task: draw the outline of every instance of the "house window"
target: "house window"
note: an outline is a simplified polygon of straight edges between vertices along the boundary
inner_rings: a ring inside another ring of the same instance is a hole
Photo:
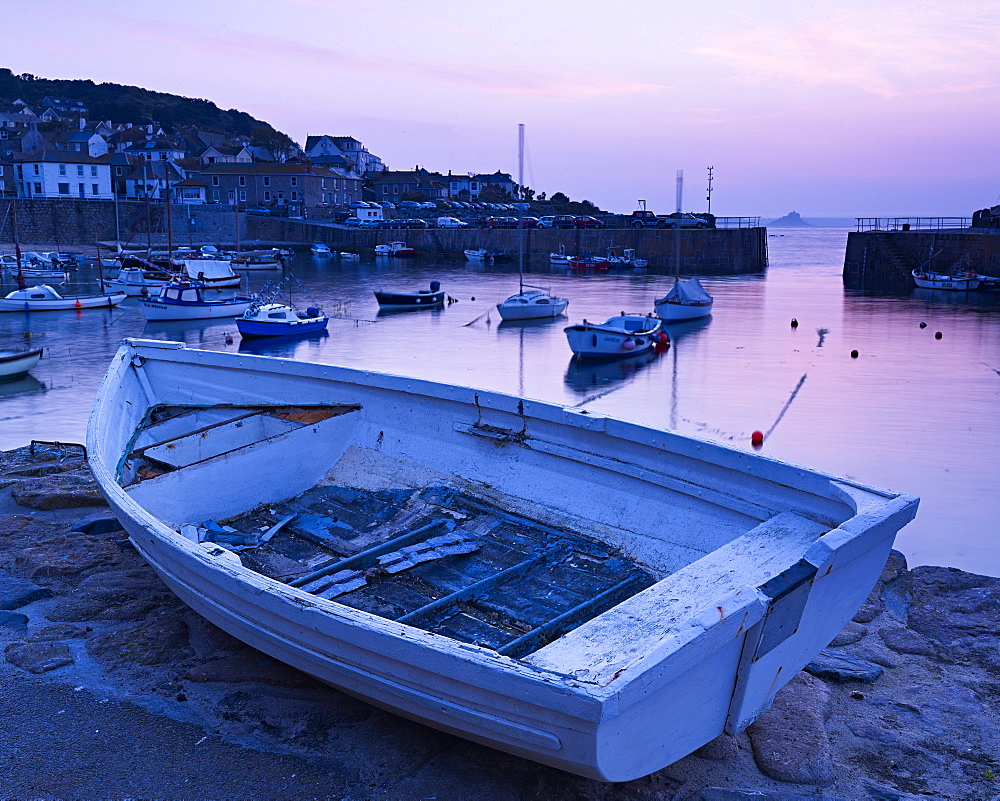
[[[38,164],[34,164],[36,165],[33,165],[34,169],[34,174],[39,176],[40,172],[40,168]]]
[[[238,180],[239,186],[246,186],[246,177],[241,175]]]
[[[3,176],[4,172],[4,169],[2,165],[0,165],[0,176]]]
[[[264,191],[263,194],[264,201],[270,201],[271,199],[271,195],[270,191]]]
[[[59,167],[59,176],[66,176],[66,165],[61,164]],[[35,171],[38,175],[38,167],[36,164]]]
[[[218,189],[214,189],[212,192],[212,196],[213,202],[219,202],[220,198],[220,193]]]
[[[321,189],[326,189],[326,179],[322,177],[321,182]],[[1,172],[0,172],[1,175],[3,173]]]
[[[247,194],[245,189],[240,189],[239,192],[239,201],[245,203],[247,199]]]
[[[69,195],[69,188],[69,183],[58,183],[58,190],[59,194]],[[35,191],[41,192],[41,184],[36,184],[37,190]]]
[[[95,166],[91,166],[91,177],[97,177],[97,169],[96,164]]]
[[[298,193],[296,192],[291,192],[291,200],[294,201],[298,200]]]
[[[383,193],[384,195],[388,195],[389,191],[389,186],[387,185],[383,185],[382,187]]]
[[[85,196],[85,186],[83,183],[79,183],[78,186],[78,196],[82,198]]]
[[[218,176],[212,176],[212,187],[216,187],[220,185],[219,178]],[[218,192],[213,194],[218,195]]]
[[[33,183],[35,194],[42,194],[42,183]],[[68,183],[66,192],[68,195]]]
[[[77,175],[79,176],[83,176],[84,174],[84,169],[83,165],[78,165],[77,168]]]
[[[122,176],[124,172],[124,168],[122,167],[115,167],[116,173],[117,176]]]
[[[297,186],[297,178],[293,176],[293,177],[290,178],[290,185],[294,187]]]
[[[96,195],[95,196],[99,194],[98,188],[98,184],[92,184],[92,195]]]
[[[268,176],[264,176],[263,179],[263,185],[266,186],[270,186],[270,177]]]

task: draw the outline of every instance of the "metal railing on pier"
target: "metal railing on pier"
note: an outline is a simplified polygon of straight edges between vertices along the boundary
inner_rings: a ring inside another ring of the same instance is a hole
[[[753,228],[760,227],[760,216],[754,217],[715,217],[715,227],[720,228]]]
[[[856,218],[858,232],[870,231],[895,232],[941,230],[969,228],[972,219],[965,217],[894,217],[890,218]]]

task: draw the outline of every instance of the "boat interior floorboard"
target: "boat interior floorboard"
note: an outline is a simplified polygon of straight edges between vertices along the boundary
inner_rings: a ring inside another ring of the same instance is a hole
[[[490,648],[515,657],[525,656],[654,583],[653,575],[602,543],[531,520],[445,486],[370,492],[334,485],[320,485],[289,501],[260,508],[220,523],[200,523],[203,537],[235,549],[247,568],[317,595],[374,615],[406,623],[449,638]],[[284,521],[276,533],[270,530]]]

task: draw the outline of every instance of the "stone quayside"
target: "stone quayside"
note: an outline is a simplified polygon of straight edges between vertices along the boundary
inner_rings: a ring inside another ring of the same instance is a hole
[[[0,797],[235,797],[260,793],[279,798],[687,799],[710,801],[823,799],[1000,798],[998,753],[1000,580],[936,566],[907,569],[903,556],[894,551],[867,603],[823,653],[779,693],[771,710],[736,738],[722,737],[650,777],[618,785],[597,783],[475,745],[369,707],[255,651],[200,618],[178,601],[138,556],[107,509],[77,448],[44,446],[32,455],[27,447],[0,455],[0,675],[8,726],[20,724],[0,748],[6,773]],[[37,758],[63,765],[83,761],[89,769],[48,775]],[[167,758],[178,735],[192,752],[190,759]],[[158,766],[114,756],[144,748]],[[115,733],[115,745],[93,734],[98,720]]]

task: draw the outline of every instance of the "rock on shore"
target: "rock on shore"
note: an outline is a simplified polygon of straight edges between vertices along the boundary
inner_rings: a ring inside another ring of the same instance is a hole
[[[131,547],[107,508],[92,508],[99,498],[82,459],[18,451],[0,454],[0,691],[10,712],[0,728],[0,798],[165,797],[528,799],[682,799],[696,801],[793,801],[797,799],[1000,799],[1000,579],[939,567],[908,568],[903,555],[893,552],[874,591],[845,630],[779,693],[772,708],[736,738],[722,737],[652,776],[619,785],[600,784],[475,745],[400,718],[357,701],[245,645],[198,617],[177,600]],[[52,773],[31,766],[60,760],[93,768]],[[88,734],[89,720],[115,731],[114,742]],[[25,753],[30,742],[45,743],[45,754]],[[131,751],[147,757],[134,764],[120,755]],[[1,731],[18,720],[17,731]]]

